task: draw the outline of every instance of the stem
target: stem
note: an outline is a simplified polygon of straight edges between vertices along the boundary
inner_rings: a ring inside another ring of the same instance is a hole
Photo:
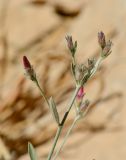
[[[56,160],[57,157],[61,151],[63,147],[66,142],[66,141],[68,138],[72,130],[76,124],[78,120],[85,117],[88,112],[88,111],[90,108],[89,106],[84,112],[83,114],[80,114],[76,116],[72,124],[67,132],[67,134],[66,134],[64,139],[61,145],[57,151],[53,159],[54,160]]]
[[[72,61],[74,65],[76,64],[75,57],[72,57]]]
[[[55,149],[57,143],[60,135],[65,122],[70,111],[72,107],[75,100],[77,94],[80,88],[79,84],[76,88],[76,89],[73,95],[67,110],[64,115],[59,127],[56,134],[52,148],[48,156],[47,160],[51,160],[51,158]]]
[[[61,122],[61,125],[64,125],[65,121],[66,120],[69,113],[73,105],[77,94],[81,86],[79,85],[77,85],[76,89],[71,100],[66,112],[65,113],[63,118]]]
[[[64,139],[61,145],[57,151],[53,159],[54,160],[56,160],[57,157],[63,148],[63,147],[67,140],[71,132],[78,120],[79,120],[80,116],[77,116],[74,120],[72,124],[67,132],[67,134],[66,134]]]
[[[103,59],[101,56],[97,61],[93,70],[92,70],[90,78],[95,74],[100,64]]]
[[[43,90],[41,88],[37,80],[37,79],[34,81],[40,91],[41,95],[44,99],[48,105],[49,107],[49,102],[45,95]]]
[[[55,148],[58,140],[63,127],[64,126],[59,126],[55,137],[54,140],[53,146],[48,156],[47,160],[50,160],[53,154]]]

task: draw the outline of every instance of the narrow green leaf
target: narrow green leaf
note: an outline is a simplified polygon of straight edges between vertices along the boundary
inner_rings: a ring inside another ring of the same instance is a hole
[[[28,143],[28,152],[30,156],[30,159],[33,160],[37,160],[37,158],[34,147],[33,146],[29,141]]]
[[[51,97],[49,101],[50,105],[50,108],[52,112],[54,118],[58,125],[60,124],[59,116],[58,112],[56,108],[56,105],[52,97]]]

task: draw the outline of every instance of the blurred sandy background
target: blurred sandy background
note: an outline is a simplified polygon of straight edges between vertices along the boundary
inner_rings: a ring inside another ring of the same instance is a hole
[[[63,160],[126,160],[126,110],[125,106],[126,102],[126,40],[126,0],[38,0],[0,0],[0,154],[1,160],[29,160],[27,153],[27,141],[33,142],[40,160],[45,160],[51,147],[56,130],[56,125],[50,113],[48,108],[34,84],[24,76],[24,70],[22,64],[22,56],[26,55],[34,66],[40,81],[48,97],[52,95],[57,103],[60,116],[62,117],[70,97],[74,90],[74,83],[70,71],[70,59],[69,52],[66,45],[65,36],[68,34],[72,35],[74,39],[78,41],[78,62],[84,62],[91,57],[97,57],[100,51],[97,41],[97,33],[102,30],[113,43],[112,53],[104,62],[96,75],[90,80],[86,86],[86,97],[90,99],[91,103],[91,109],[85,120],[81,120],[74,129],[58,159]],[[69,115],[59,142],[62,141],[63,136],[73,120],[74,112]]]

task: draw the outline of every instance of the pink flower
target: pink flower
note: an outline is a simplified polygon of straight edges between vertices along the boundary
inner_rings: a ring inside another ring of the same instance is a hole
[[[23,64],[25,69],[31,69],[32,68],[30,63],[27,57],[25,56],[23,56]]]
[[[78,92],[77,97],[79,99],[83,98],[84,94],[85,94],[84,91],[84,87],[81,87]]]
[[[32,81],[36,81],[36,76],[35,72],[28,59],[26,56],[23,56],[23,62],[24,68],[26,72],[26,74]]]

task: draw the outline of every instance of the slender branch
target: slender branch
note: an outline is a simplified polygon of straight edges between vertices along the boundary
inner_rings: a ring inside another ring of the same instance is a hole
[[[93,70],[92,70],[90,78],[95,74],[99,67],[99,66],[103,59],[101,56],[97,61]]]
[[[63,147],[67,140],[72,130],[76,124],[80,117],[81,116],[77,116],[74,120],[72,124],[67,132],[67,133],[64,138],[64,139],[61,145],[57,151],[53,159],[54,160],[56,160],[57,157],[63,148]]]
[[[72,61],[75,66],[76,62],[75,57],[72,57]]]
[[[63,118],[61,122],[61,125],[64,124],[67,117],[73,105],[77,94],[81,86],[79,85],[77,85],[76,89],[71,100],[69,105],[68,106],[67,111],[65,113]]]
[[[76,88],[76,89],[73,95],[69,105],[68,104],[68,108],[64,115],[62,120],[57,131],[54,141],[52,148],[48,156],[47,160],[51,160],[53,153],[55,149],[57,143],[60,135],[65,122],[70,111],[72,107],[75,100],[77,94],[80,88],[79,84]]]
[[[64,126],[59,126],[55,137],[54,140],[53,146],[48,156],[47,160],[50,160],[53,154],[55,148],[58,140],[63,127]]]
[[[63,147],[67,140],[72,130],[78,121],[79,120],[82,118],[84,118],[88,112],[90,108],[89,106],[84,112],[85,113],[81,113],[76,116],[72,124],[67,132],[61,145],[57,151],[53,159],[54,160],[56,160],[57,157],[63,148]]]
[[[34,81],[40,91],[41,95],[45,100],[49,107],[49,102],[47,98],[44,93],[44,92],[40,86],[40,85],[37,79],[35,80],[37,81]]]

